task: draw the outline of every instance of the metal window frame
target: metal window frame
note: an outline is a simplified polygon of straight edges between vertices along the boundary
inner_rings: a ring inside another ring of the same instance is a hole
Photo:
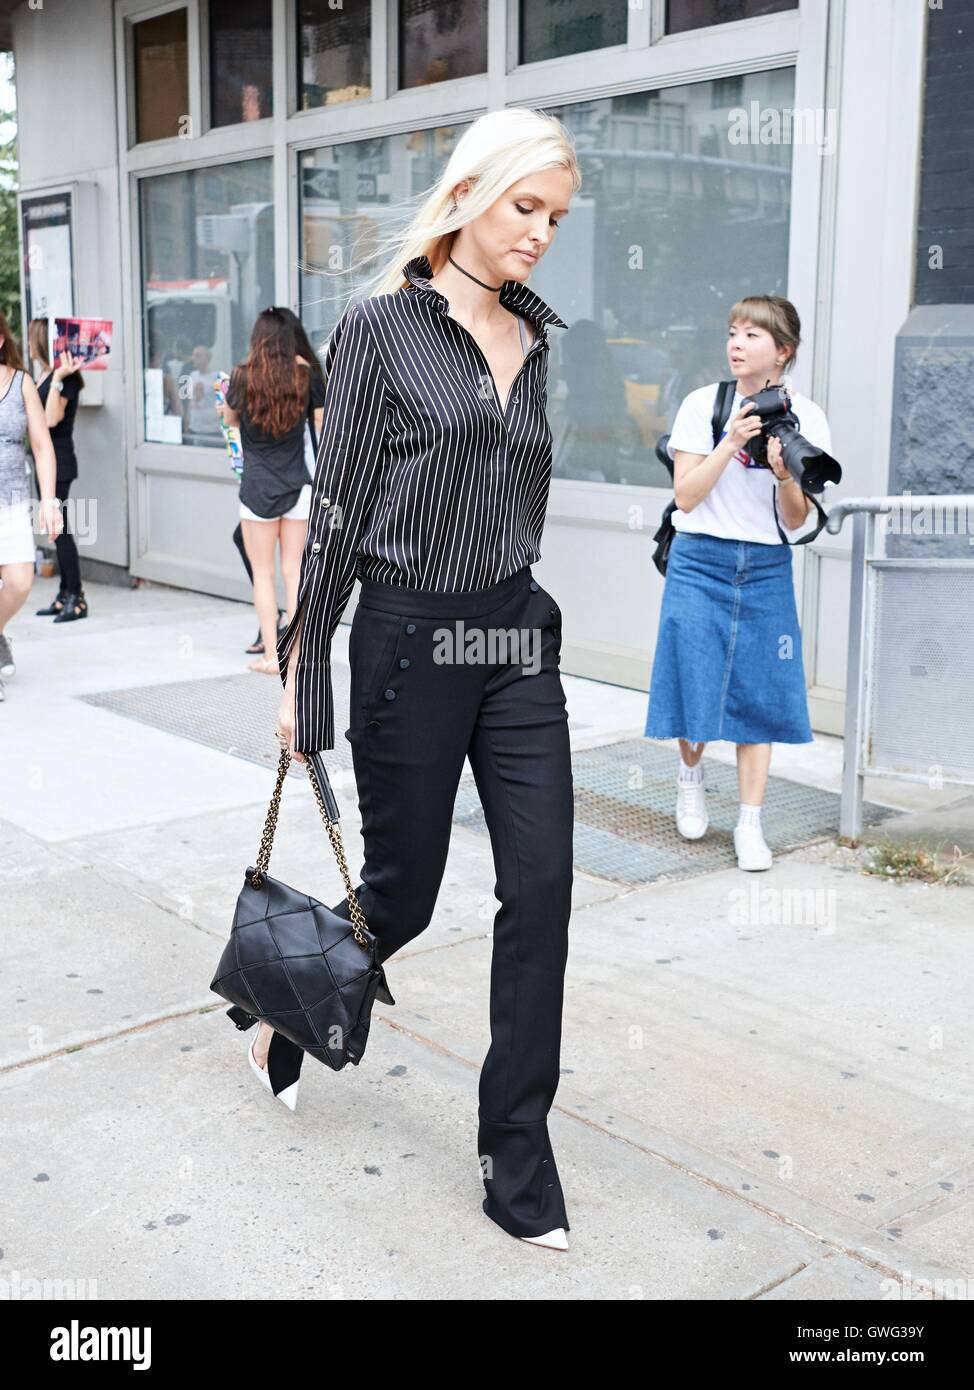
[[[199,0],[119,0],[115,11],[116,34],[116,53],[122,54],[123,100],[118,109],[125,117],[119,121],[120,129],[124,129],[126,149],[156,149],[184,144],[185,137],[168,137],[156,140],[139,142],[137,132],[137,100],[134,43],[134,28],[138,23],[180,10],[187,11],[187,76],[188,114],[191,131],[201,130],[201,92]]]
[[[273,162],[276,297],[297,309],[299,237],[298,157],[307,148],[372,137],[405,133],[473,119],[488,110],[521,103],[543,109],[783,67],[795,69],[795,107],[819,106],[825,99],[831,15],[845,0],[801,0],[800,9],[667,36],[662,33],[663,0],[628,5],[627,44],[520,65],[516,53],[518,0],[488,0],[488,66],[485,74],[399,91],[392,86],[397,0],[372,0],[372,93],[369,98],[304,112],[297,111],[297,33],[295,0],[272,0],[274,113],[261,121],[212,128],[203,120],[206,97],[204,72],[206,0],[116,0],[116,93],[119,115],[119,192],[123,270],[122,320],[130,342],[141,344],[141,268],[138,182],[142,177],[269,155]],[[188,12],[191,137],[133,144],[134,78],[130,26],[139,20],[181,8]],[[823,162],[813,147],[793,146],[787,292],[805,304],[818,304]],[[601,520],[611,527],[635,494],[648,513],[663,508],[670,494],[662,487],[625,488],[553,478],[550,505],[551,517],[578,524]],[[130,493],[134,500],[135,475],[153,452],[152,467],[214,477],[214,450],[185,446],[159,445],[144,441],[140,346],[139,369],[130,374],[125,391]],[[806,315],[805,363],[816,357],[815,315]],[[136,524],[130,526],[132,570],[140,574]],[[834,236],[834,217],[822,229],[827,265]]]
[[[25,342],[28,323],[33,306],[28,303],[28,279],[24,230],[24,204],[67,196],[70,200],[69,221],[69,244],[71,268],[71,288],[72,298],[71,315],[75,314],[79,300],[79,275],[77,262],[78,236],[78,204],[82,183],[78,180],[18,188],[16,195],[20,300],[23,307],[23,331]]]

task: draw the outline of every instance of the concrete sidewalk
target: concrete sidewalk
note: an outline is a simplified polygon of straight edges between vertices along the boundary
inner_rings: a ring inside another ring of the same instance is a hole
[[[77,1293],[98,1298],[791,1299],[970,1297],[974,1276],[970,1082],[973,889],[878,881],[824,844],[781,856],[764,876],[729,870],[635,889],[576,872],[560,1087],[549,1125],[572,1227],[567,1255],[514,1241],[484,1216],[476,1150],[478,1069],[486,1048],[494,871],[487,837],[458,825],[433,924],[387,967],[396,1007],[377,1006],[364,1062],[337,1075],[308,1062],[293,1115],[258,1085],[246,1065],[247,1044],[208,989],[247,864],[254,862],[273,781],[265,767],[78,698],[123,689],[238,675],[256,624],[247,606],[155,586],[131,590],[89,585],[90,619],[61,627],[32,615],[56,591],[56,580],[40,580],[9,631],[18,665],[0,709],[0,869],[5,970],[0,1038],[4,1182],[1,1281],[9,1288],[30,1278],[77,1282]],[[345,892],[304,776],[288,777],[271,872],[330,903]],[[646,695],[565,677],[576,748],[640,735]],[[814,748],[775,751],[775,773],[836,791],[842,758],[837,740],[817,740]],[[964,797],[883,785],[888,804],[928,816]],[[354,783],[335,776],[352,874],[362,861]],[[253,674],[255,695],[270,700],[278,680]],[[344,661],[347,627],[336,636],[335,663]]]

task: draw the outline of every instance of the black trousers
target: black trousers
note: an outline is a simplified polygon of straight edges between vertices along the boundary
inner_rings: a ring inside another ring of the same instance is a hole
[[[491,838],[499,908],[494,918],[490,992],[490,1045],[480,1074],[478,1150],[486,1194],[482,1209],[512,1235],[538,1235],[569,1224],[546,1122],[559,1082],[563,994],[573,878],[573,786],[567,713],[559,666],[561,635],[559,606],[526,569],[485,590],[442,594],[364,580],[350,635],[351,719],[346,735],[352,746],[364,843],[363,883],[355,890],[368,925],[378,940],[380,962],[420,935],[431,921],[448,854],[456,792],[466,758],[470,761]],[[268,1062],[275,1091],[295,1079],[303,1051],[275,1032]],[[350,918],[347,898],[333,910]]]
[[[62,513],[64,525],[61,533],[55,540],[55,544],[60,580],[60,590],[64,593],[82,593],[82,585],[79,556],[75,538],[70,529],[70,509],[65,508]],[[58,478],[56,482],[55,495],[62,502],[67,502],[72,480]]]

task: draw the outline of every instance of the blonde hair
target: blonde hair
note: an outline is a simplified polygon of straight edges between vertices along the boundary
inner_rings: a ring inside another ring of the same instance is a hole
[[[794,367],[801,338],[800,318],[794,305],[786,298],[775,295],[754,295],[743,298],[733,305],[728,316],[728,327],[739,321],[748,321],[770,333],[778,348],[788,349],[790,354],[784,367],[790,371]]]
[[[383,263],[379,270],[364,280],[349,299],[395,292],[406,285],[401,268],[415,257],[426,255],[434,275],[446,263],[448,252],[458,231],[485,211],[512,184],[544,169],[563,168],[572,175],[572,191],[577,193],[582,181],[571,134],[557,118],[531,108],[511,107],[490,112],[478,118],[463,134],[436,184],[422,193],[419,207],[408,217],[409,202],[403,204],[408,220],[358,264],[365,264],[381,255]],[[471,185],[455,210],[451,210],[453,190],[464,179]],[[347,269],[335,273],[313,267],[305,269],[331,279],[355,273],[355,263]]]

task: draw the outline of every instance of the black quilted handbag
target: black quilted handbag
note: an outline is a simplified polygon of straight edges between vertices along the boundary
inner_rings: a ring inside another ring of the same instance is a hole
[[[308,775],[345,883],[352,922],[313,898],[267,875],[267,871],[290,754],[286,747],[281,751],[276,784],[268,812],[256,865],[248,867],[237,903],[230,935],[209,988],[234,1006],[226,1012],[238,1027],[247,1028],[261,1019],[316,1059],[339,1071],[349,1062],[358,1065],[365,1050],[374,1000],[394,1004],[382,967],[376,960],[376,938],[370,933],[353,889],[338,825],[339,811],[319,754],[307,756]]]

